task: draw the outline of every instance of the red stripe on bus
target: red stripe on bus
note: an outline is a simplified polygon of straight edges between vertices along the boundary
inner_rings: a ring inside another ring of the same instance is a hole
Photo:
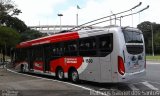
[[[57,60],[52,60],[50,63],[51,68],[50,69],[51,72],[55,72],[57,67],[59,66],[62,67],[62,68],[64,72],[68,72],[69,68],[72,67],[76,68],[77,69],[82,65],[83,61],[83,57],[62,57],[64,58],[55,59]]]
[[[78,32],[67,32],[69,33],[65,33],[53,35],[45,37],[44,37],[37,39],[29,41],[23,42],[16,46],[16,48],[20,48],[27,47],[31,46],[36,45],[44,44],[57,42],[71,40],[78,39],[79,37]]]

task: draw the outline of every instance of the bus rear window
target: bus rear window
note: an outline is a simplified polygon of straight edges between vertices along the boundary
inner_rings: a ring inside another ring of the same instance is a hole
[[[123,32],[126,44],[127,43],[143,43],[142,37],[143,39],[142,34],[142,33],[136,31],[128,30],[123,30]]]

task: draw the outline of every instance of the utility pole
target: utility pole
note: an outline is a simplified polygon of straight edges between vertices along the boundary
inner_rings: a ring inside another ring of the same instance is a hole
[[[60,32],[62,30],[61,21],[61,17],[64,15],[62,14],[58,14],[58,15],[60,18]]]
[[[78,21],[79,23],[78,18],[79,20],[78,13],[79,9],[81,9],[78,4],[78,1],[77,3],[77,8],[76,21],[76,26],[78,26]]]
[[[78,26],[78,12],[76,15],[76,26]]]
[[[151,22],[151,26],[152,36],[152,56],[154,56],[154,48],[153,35],[153,24]]]

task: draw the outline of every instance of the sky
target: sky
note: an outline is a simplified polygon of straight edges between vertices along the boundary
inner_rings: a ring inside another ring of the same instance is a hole
[[[76,15],[78,12],[78,23],[79,25],[92,20],[103,17],[109,15],[117,13],[122,11],[127,10],[138,4],[140,3],[138,2],[142,2],[142,5],[135,10],[132,10],[132,12],[135,12],[142,9],[148,5],[151,6],[146,10],[139,14],[127,17],[122,19],[121,24],[122,22],[122,26],[128,26],[135,27],[140,23],[144,21],[148,21],[158,23],[160,23],[160,15],[159,8],[160,0],[14,0],[14,1],[17,6],[17,8],[21,10],[22,12],[18,17],[17,15],[18,18],[25,22],[25,24],[29,26],[42,25],[59,25],[60,23],[60,17],[57,16],[57,14],[64,14],[61,18],[61,24],[64,25],[76,25]],[[114,20],[111,21],[113,22],[104,23],[100,25],[106,26],[111,23],[114,24]],[[77,9],[77,4],[80,8],[81,9]],[[119,21],[117,21],[116,24],[119,25]],[[131,12],[131,11],[127,13],[126,14],[130,14]],[[118,16],[125,15],[125,14],[120,14],[122,15],[118,15]],[[113,18],[115,17],[110,17]]]

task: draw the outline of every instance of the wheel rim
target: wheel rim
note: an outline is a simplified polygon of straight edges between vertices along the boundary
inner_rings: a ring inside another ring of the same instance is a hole
[[[59,70],[58,73],[58,77],[59,79],[63,79],[64,74],[62,70]]]
[[[74,71],[72,74],[72,79],[73,81],[77,81],[78,77],[78,73]]]

